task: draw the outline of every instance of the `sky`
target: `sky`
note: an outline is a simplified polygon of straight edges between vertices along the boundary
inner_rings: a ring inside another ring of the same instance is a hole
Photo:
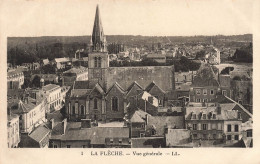
[[[254,4],[254,0],[170,0],[94,0],[90,1],[86,0],[50,1],[26,0],[28,1],[3,1],[0,8],[1,20],[0,30],[4,30],[5,35],[10,36],[72,36],[91,35],[92,31],[95,13],[96,5],[99,4],[100,12],[105,35],[135,35],[158,36],[183,36],[206,35],[231,35],[252,33],[252,29]]]

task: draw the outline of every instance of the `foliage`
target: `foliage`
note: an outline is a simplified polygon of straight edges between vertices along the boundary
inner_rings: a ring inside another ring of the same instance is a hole
[[[252,44],[251,42],[248,46],[240,48],[241,49],[237,49],[233,57],[231,58],[236,62],[241,62],[252,63],[253,61],[253,49]]]
[[[229,76],[230,71],[233,71],[234,69],[234,67],[227,67],[223,69],[220,74],[228,74]]]
[[[40,87],[40,80],[41,80],[40,76],[36,75],[35,75],[31,83],[32,86],[35,87]]]
[[[197,51],[195,59],[198,59],[203,60],[204,59],[206,54],[204,50],[202,50],[198,52]]]

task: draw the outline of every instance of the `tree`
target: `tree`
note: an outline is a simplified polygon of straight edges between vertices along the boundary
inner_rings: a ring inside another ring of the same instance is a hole
[[[229,74],[231,70],[232,72],[234,69],[234,67],[227,67],[223,69],[220,74]]]
[[[32,86],[36,87],[40,87],[40,80],[41,80],[40,76],[36,75],[35,75],[33,79],[31,85],[32,83]]]

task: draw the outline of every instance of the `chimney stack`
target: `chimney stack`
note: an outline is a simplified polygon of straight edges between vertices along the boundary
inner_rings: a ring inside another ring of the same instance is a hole
[[[91,128],[91,119],[81,119],[81,128]]]
[[[221,114],[221,108],[219,103],[217,103],[217,114]]]
[[[66,118],[62,121],[63,133],[65,135],[67,124],[67,118]]]
[[[53,118],[49,121],[51,121],[51,128],[53,131],[53,129],[55,125],[54,119]]]

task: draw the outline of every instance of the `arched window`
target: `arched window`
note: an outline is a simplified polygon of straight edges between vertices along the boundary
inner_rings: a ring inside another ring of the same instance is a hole
[[[111,99],[112,103],[112,110],[114,111],[118,111],[118,98],[116,97],[112,97],[112,101]]]
[[[75,114],[75,106],[72,106],[72,114]]]
[[[98,67],[98,60],[96,56],[94,59],[94,67]]]
[[[102,61],[101,57],[98,57],[98,67],[101,68],[101,61]]]
[[[84,115],[85,113],[85,108],[82,104],[80,108],[81,110],[81,114]]]
[[[98,99],[94,98],[94,109],[97,109],[98,104],[97,106],[97,100]]]

